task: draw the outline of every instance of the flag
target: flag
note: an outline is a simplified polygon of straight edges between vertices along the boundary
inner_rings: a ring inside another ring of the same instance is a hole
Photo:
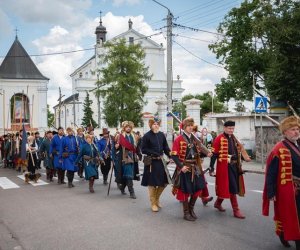
[[[22,126],[22,137],[21,152],[21,158],[22,160],[26,160],[26,147],[27,139],[27,135],[24,124]]]

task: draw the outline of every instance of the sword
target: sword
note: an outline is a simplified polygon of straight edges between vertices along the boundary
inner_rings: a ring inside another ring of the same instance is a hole
[[[109,196],[111,184],[113,172],[114,170],[114,163],[112,159],[111,164],[111,171],[109,183],[107,192],[107,196]]]

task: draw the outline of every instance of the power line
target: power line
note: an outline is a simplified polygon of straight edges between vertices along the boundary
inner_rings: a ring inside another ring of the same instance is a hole
[[[190,54],[197,58],[206,63],[214,66],[217,67],[224,69],[225,68],[219,65],[217,65],[206,60],[196,55],[192,52],[187,49],[183,46],[174,40],[172,41],[175,43]]]
[[[179,24],[173,23],[174,27],[176,27],[184,29],[188,29],[194,31],[207,33],[217,35],[224,36],[224,37],[227,35],[219,33],[205,30],[191,27]]]

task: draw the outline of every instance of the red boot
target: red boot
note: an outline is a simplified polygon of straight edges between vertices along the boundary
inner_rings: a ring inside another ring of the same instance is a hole
[[[214,202],[214,207],[220,211],[221,212],[225,212],[226,210],[221,206],[223,205],[221,205],[224,199],[222,199],[218,197],[215,203]]]
[[[238,206],[237,198],[236,194],[230,194],[230,199],[233,210],[233,213],[234,217],[241,219],[245,219],[245,217],[240,211],[240,210]]]

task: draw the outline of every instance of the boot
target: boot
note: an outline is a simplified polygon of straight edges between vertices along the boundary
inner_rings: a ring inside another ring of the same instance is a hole
[[[184,201],[182,202],[183,206],[183,210],[184,216],[183,218],[188,221],[195,221],[196,219],[191,216],[189,209],[189,205],[188,201]]]
[[[295,242],[296,250],[300,250],[300,240],[296,240]]]
[[[285,245],[286,248],[290,248],[291,246],[289,243],[289,242],[284,239],[284,234],[282,231],[279,236],[280,241],[284,247]],[[298,249],[297,246],[296,244],[296,249]]]
[[[213,199],[213,197],[202,197],[201,199],[204,206],[205,206],[209,203],[207,202],[211,202]]]
[[[136,197],[133,186],[133,180],[127,180],[127,183],[128,189],[130,193],[130,198],[135,199],[136,199]]]
[[[61,184],[66,184],[65,180],[64,182],[65,176],[65,170],[61,170],[63,169],[59,170],[61,171]]]
[[[214,207],[220,211],[221,212],[225,212],[226,210],[221,206],[223,205],[221,205],[224,199],[222,199],[218,197],[215,203],[214,202]]]
[[[53,169],[49,169],[49,178],[50,182],[53,182]]]
[[[50,169],[46,169],[46,179],[49,180],[50,180]]]
[[[108,184],[107,179],[108,179],[108,175],[103,175],[103,184],[106,185]]]
[[[194,207],[197,199],[197,197],[195,197],[191,196],[189,203],[189,211],[191,216],[195,219],[196,219],[198,218],[195,213],[194,211]]]
[[[157,189],[153,186],[148,186],[149,194],[150,201],[151,205],[151,208],[153,212],[158,212],[159,209],[158,208],[156,201],[156,197]]]
[[[55,169],[53,169],[53,176],[56,177],[57,177],[57,170]]]
[[[236,194],[231,194],[230,197],[231,204],[233,209],[233,213],[234,217],[241,219],[245,219],[245,216],[241,213],[239,208],[238,205],[237,198]]]
[[[83,166],[81,165],[79,165],[78,175],[80,178],[84,178],[83,173]]]
[[[94,177],[91,177],[89,180],[89,191],[92,193],[94,193],[93,184],[94,186]]]
[[[159,200],[161,195],[165,188],[166,187],[162,187],[158,186],[156,190],[156,205],[158,208],[162,208],[162,207]]]
[[[56,183],[61,184],[62,184],[61,181],[62,177],[61,179],[61,169],[59,169],[57,170],[58,182]]]
[[[120,190],[122,195],[126,195],[125,189],[126,185],[127,184],[117,183],[117,185]]]
[[[68,187],[70,188],[74,187],[73,182],[72,184],[74,177],[74,172],[70,171],[67,171],[68,183]]]

